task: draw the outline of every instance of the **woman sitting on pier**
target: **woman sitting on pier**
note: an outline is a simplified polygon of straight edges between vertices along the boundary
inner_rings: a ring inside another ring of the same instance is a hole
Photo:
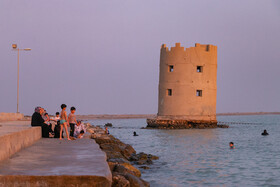
[[[41,107],[36,107],[34,112],[32,116],[31,122],[31,126],[41,126],[41,128],[44,123],[44,120],[41,114],[43,113],[43,109],[42,111]]]

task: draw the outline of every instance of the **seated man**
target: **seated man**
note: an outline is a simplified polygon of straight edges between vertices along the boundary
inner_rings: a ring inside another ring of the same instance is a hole
[[[77,124],[75,125],[74,136],[76,138],[83,138],[84,133],[86,132],[86,127],[85,129],[84,124],[82,124],[80,120],[77,120]]]

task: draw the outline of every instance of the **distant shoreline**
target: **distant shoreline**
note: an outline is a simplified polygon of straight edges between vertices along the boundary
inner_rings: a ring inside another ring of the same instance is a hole
[[[128,119],[151,118],[155,118],[156,116],[156,114],[119,114],[121,115],[116,114],[112,115],[108,114],[104,114],[102,115],[77,115],[77,119],[85,120],[88,119]],[[245,112],[241,113],[218,113],[215,115],[220,116],[228,116],[245,115],[280,115],[280,112]]]
[[[129,119],[146,118],[152,118],[156,117],[156,115],[150,114],[121,114],[117,115],[119,114],[113,115],[108,114],[104,114],[102,115],[76,115],[77,119],[82,119],[80,120],[87,119]]]
[[[220,116],[226,116],[241,115],[280,115],[280,112],[243,112],[239,113],[218,113],[215,115]]]

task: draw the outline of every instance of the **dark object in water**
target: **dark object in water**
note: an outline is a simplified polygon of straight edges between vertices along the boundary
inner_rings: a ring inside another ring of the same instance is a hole
[[[112,127],[112,123],[107,123],[103,126],[108,127]]]
[[[138,135],[134,130],[133,135],[134,136],[138,136]]]
[[[265,136],[268,135],[269,135],[265,129],[264,131],[261,135]]]

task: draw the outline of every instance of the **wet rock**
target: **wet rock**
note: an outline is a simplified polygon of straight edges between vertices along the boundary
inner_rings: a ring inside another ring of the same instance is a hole
[[[91,129],[95,133],[91,135],[91,138],[95,139],[96,143],[98,143],[101,149],[106,153],[107,157],[107,161],[111,171],[113,174],[113,182],[112,186],[149,186],[149,183],[140,178],[141,174],[140,170],[130,164],[129,160],[142,165],[147,165],[152,164],[152,159],[157,159],[159,158],[153,155],[141,152],[138,155],[132,146],[124,143],[118,139],[111,135],[105,134],[103,129],[100,127],[96,127],[92,126],[87,129]],[[150,167],[144,166],[142,167],[148,169]]]
[[[141,177],[141,172],[136,168],[129,164],[125,163],[121,165],[122,164],[119,164],[115,165],[114,170],[112,171],[117,172],[123,174],[129,173],[137,177]]]
[[[123,158],[111,158],[106,160],[109,162],[113,162],[117,164],[125,163],[129,163],[130,162]]]
[[[206,121],[200,120],[167,120],[151,119],[147,119],[147,128],[151,128],[166,129],[189,129],[196,128],[200,129],[211,128],[217,128],[217,121],[215,120]]]
[[[134,162],[135,164],[140,165],[148,165],[153,164],[153,161],[151,160],[156,160],[160,158],[151,154],[147,154],[142,152],[138,154],[132,154],[129,160]]]
[[[146,166],[140,166],[139,168],[145,169],[146,170],[151,168],[147,166]]]
[[[134,155],[136,152],[132,146],[130,145],[125,145],[120,147],[121,148],[121,152],[124,157],[129,160],[133,153]]]
[[[114,170],[116,165],[117,165],[117,163],[108,161],[107,163],[108,163],[111,173],[113,173]]]
[[[112,159],[120,159],[118,158],[125,160],[127,159],[119,152],[112,151],[106,150],[105,152],[107,156],[107,161],[111,160]]]
[[[149,165],[153,164],[153,161],[152,160],[148,158],[146,162],[147,165]]]
[[[153,161],[150,159],[146,159],[148,160],[141,160],[134,162],[138,165],[149,165],[153,164]]]
[[[107,123],[103,126],[108,127],[112,127],[113,126],[112,123]]]
[[[217,125],[218,128],[229,128],[229,125]]]
[[[139,159],[137,154],[132,154],[130,158],[128,159],[131,161],[138,161]]]
[[[148,158],[150,158],[152,160],[158,160],[159,158],[160,157],[150,154],[148,154]]]
[[[102,136],[99,134],[91,134],[91,138],[94,139],[96,139],[97,138]]]
[[[150,186],[149,183],[143,180],[142,179],[135,176],[131,174],[128,173],[123,176],[129,181],[131,187],[148,187]]]
[[[148,155],[142,152],[141,151],[138,155],[139,160],[147,160],[148,159]]]
[[[138,161],[134,162],[138,165],[145,165],[147,160],[140,160]]]
[[[140,170],[133,166],[129,163],[122,163],[121,165],[125,167],[127,169],[134,172],[135,174],[136,175],[134,176],[141,177],[141,173]]]
[[[113,175],[112,187],[130,187],[130,183],[124,176],[120,175],[115,175],[114,177]]]
[[[93,134],[94,132],[94,130],[90,128],[88,128],[87,131],[88,133]]]
[[[114,144],[116,143],[115,140],[112,139],[106,136],[99,136],[101,137],[96,137],[95,139],[96,143],[101,144],[109,143]]]
[[[103,143],[105,144],[100,144],[100,148],[105,151],[106,151],[109,150],[107,151],[121,152],[121,151],[120,147],[116,144],[115,144]]]

